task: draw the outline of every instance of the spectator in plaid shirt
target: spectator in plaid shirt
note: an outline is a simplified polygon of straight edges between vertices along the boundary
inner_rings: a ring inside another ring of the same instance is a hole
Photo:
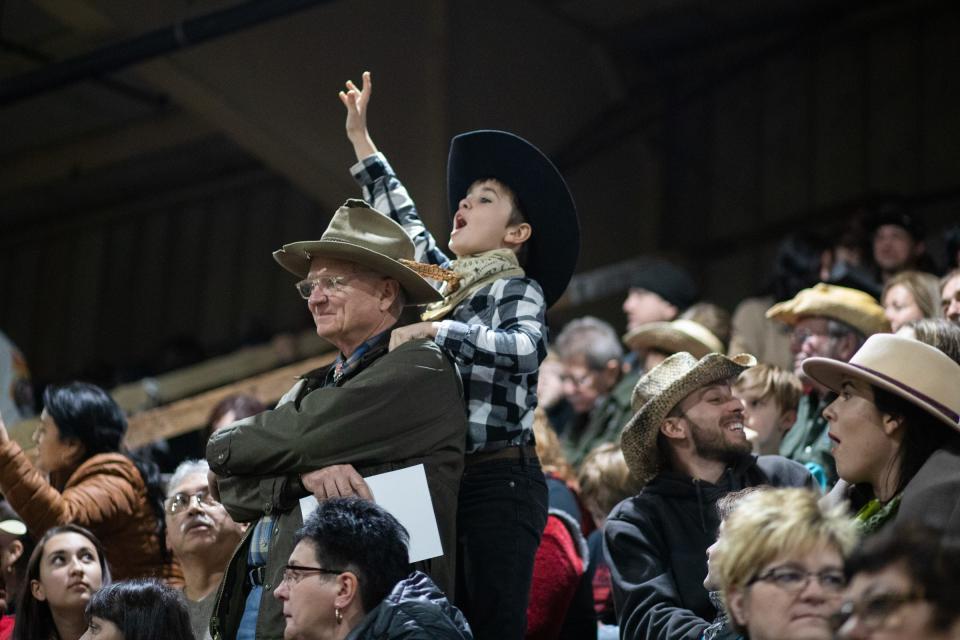
[[[371,93],[370,73],[364,73],[362,92],[350,81],[340,97],[347,110],[346,130],[359,162],[351,170],[367,201],[402,225],[416,245],[418,260],[454,271],[459,283],[442,285],[444,300],[428,307],[420,322],[393,330],[391,349],[413,339],[430,338],[454,355],[464,381],[468,418],[466,465],[458,504],[458,567],[456,601],[466,614],[477,638],[522,638],[526,627],[526,610],[535,554],[547,515],[547,490],[535,448],[532,428],[538,367],[546,354],[545,315],[547,307],[560,297],[572,274],[579,249],[579,229],[573,200],[560,173],[540,151],[518,136],[498,131],[475,131],[453,138],[448,165],[448,195],[454,220],[448,248],[458,257],[451,262],[422,224],[411,198],[369,136],[365,114]]]

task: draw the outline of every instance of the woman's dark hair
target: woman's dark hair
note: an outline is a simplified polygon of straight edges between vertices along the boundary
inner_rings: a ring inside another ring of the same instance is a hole
[[[916,525],[907,525],[887,530],[868,538],[850,555],[845,564],[845,570],[848,580],[861,573],[877,573],[893,565],[900,565],[913,582],[913,587],[919,590],[924,600],[933,606],[932,626],[937,630],[947,630],[960,616],[960,589],[956,589],[956,578],[960,573],[960,546],[945,543],[943,533]]]
[[[48,602],[34,599],[30,585],[31,581],[40,579],[40,568],[45,546],[50,539],[59,534],[74,533],[84,536],[91,542],[97,551],[102,576],[101,585],[110,584],[110,573],[103,547],[100,542],[92,532],[80,526],[68,524],[51,528],[44,535],[37,544],[30,556],[23,585],[17,600],[17,613],[15,617],[15,625],[11,640],[30,640],[47,639],[60,640]]]
[[[163,503],[165,497],[165,488],[159,468],[155,463],[132,456],[125,449],[122,442],[127,429],[126,417],[121,409],[109,394],[97,385],[81,382],[73,382],[63,385],[50,385],[43,392],[44,407],[56,425],[62,440],[78,440],[84,447],[84,460],[102,453],[122,453],[130,459],[139,471],[146,487],[148,499],[158,525],[161,559],[166,563],[170,558],[163,542],[166,533]]]
[[[831,249],[829,245],[820,235],[809,233],[807,234],[796,234],[789,236],[779,245],[774,264],[772,279],[767,290],[777,302],[793,298],[800,290],[811,287],[820,281],[823,254]]]
[[[93,616],[112,622],[123,635],[124,640],[195,640],[186,603],[180,592],[155,580],[130,580],[112,584],[95,593],[87,605],[86,614],[88,625]]]
[[[334,570],[351,571],[357,575],[361,602],[365,613],[376,607],[398,582],[408,576],[410,570],[407,547],[408,537],[406,529],[390,514],[372,502],[357,498],[338,498],[322,502],[316,511],[308,517],[303,527],[297,532],[296,541],[307,540],[314,544],[317,562],[323,567]]]
[[[248,394],[232,394],[227,396],[214,406],[207,420],[206,429],[206,434],[207,440],[214,430],[214,426],[223,416],[232,410],[235,420],[237,420],[258,414],[266,410],[266,406],[255,397]]]
[[[875,405],[880,412],[901,419],[905,430],[898,454],[894,461],[899,473],[898,483],[894,495],[901,493],[905,487],[932,454],[939,449],[952,445],[960,447],[960,434],[920,407],[899,396],[880,388],[873,387]]]

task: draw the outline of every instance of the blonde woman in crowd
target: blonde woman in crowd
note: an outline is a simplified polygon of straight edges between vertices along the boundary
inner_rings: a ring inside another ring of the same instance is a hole
[[[719,539],[711,554],[715,577],[733,628],[750,640],[830,640],[832,636],[832,620],[840,606],[845,587],[844,556],[850,552],[856,540],[856,528],[841,508],[826,509],[820,506],[818,494],[805,489],[770,489],[745,496],[722,524]]]
[[[893,333],[908,322],[925,318],[933,318],[939,315],[939,288],[936,276],[921,271],[903,271],[886,281],[881,297],[886,317],[890,323]]]

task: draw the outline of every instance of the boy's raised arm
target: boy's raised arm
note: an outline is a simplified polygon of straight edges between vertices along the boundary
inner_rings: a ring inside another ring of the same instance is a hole
[[[346,91],[340,91],[338,95],[347,112],[345,127],[347,137],[352,144],[358,161],[362,160],[377,153],[377,149],[371,138],[367,127],[366,118],[367,105],[372,94],[372,86],[371,75],[368,70],[362,73],[362,89],[358,89],[351,79],[346,81]]]

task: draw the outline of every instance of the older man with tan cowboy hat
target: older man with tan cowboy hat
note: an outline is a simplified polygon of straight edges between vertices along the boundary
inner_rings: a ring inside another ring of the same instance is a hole
[[[228,567],[211,622],[213,638],[280,640],[285,626],[280,603],[272,595],[293,546],[293,534],[303,523],[298,500],[312,493],[320,499],[353,494],[370,497],[361,477],[423,463],[445,555],[416,564],[449,594],[454,586],[456,537],[455,532],[457,494],[463,467],[466,417],[459,374],[449,358],[430,340],[412,340],[389,352],[390,332],[398,325],[404,306],[428,303],[440,298],[434,288],[403,262],[413,260],[414,246],[401,227],[360,200],[348,200],[335,214],[320,240],[287,244],[273,256],[280,265],[301,279],[295,288],[306,301],[319,335],[340,350],[334,365],[303,374],[276,407],[217,431],[208,443],[207,458],[217,477],[222,502],[236,521],[253,523]]]
[[[780,453],[807,466],[826,490],[838,480],[835,463],[831,454],[826,421],[821,414],[827,403],[828,390],[809,377],[802,368],[803,362],[811,357],[826,357],[847,362],[870,335],[891,331],[883,308],[873,296],[857,289],[822,283],[811,288],[802,290],[793,299],[773,305],[767,312],[767,317],[784,323],[792,327],[791,348],[794,355],[794,372],[800,377],[804,387],[804,394],[799,403],[797,420],[787,432],[781,444]]]
[[[728,492],[763,484],[778,486],[813,486],[813,480],[804,466],[777,456],[753,456],[744,432],[742,403],[731,394],[730,381],[757,361],[745,353],[732,358],[712,352],[699,359],[685,351],[670,356],[640,379],[631,398],[635,414],[623,429],[621,446],[631,472],[644,486],[639,494],[620,503],[609,515],[604,531],[604,546],[612,577],[614,601],[623,638],[648,637],[697,640],[717,614],[702,583],[706,575],[706,550],[716,539],[719,523],[715,502]]]

